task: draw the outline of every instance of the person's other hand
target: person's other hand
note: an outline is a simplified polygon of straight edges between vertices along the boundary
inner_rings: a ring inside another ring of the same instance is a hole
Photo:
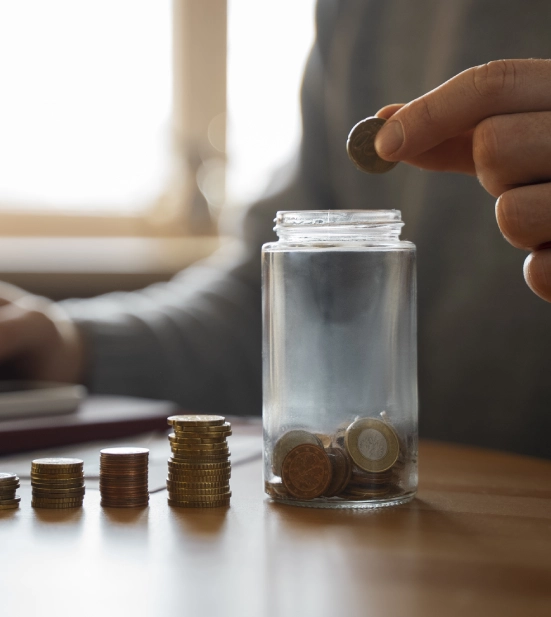
[[[78,383],[82,378],[84,359],[84,352],[82,339],[77,327],[65,314],[59,306],[42,297],[32,295],[14,286],[0,282],[0,379],[23,379],[46,380]]]
[[[532,290],[545,300],[551,301],[551,60],[500,60],[466,70],[432,91],[405,105],[390,105],[380,110],[376,115],[389,120],[377,136],[375,144],[379,156],[390,161],[403,161],[425,169],[475,174],[484,188],[498,199],[496,205],[497,222],[503,235],[513,246],[531,251],[524,265],[525,279]]]

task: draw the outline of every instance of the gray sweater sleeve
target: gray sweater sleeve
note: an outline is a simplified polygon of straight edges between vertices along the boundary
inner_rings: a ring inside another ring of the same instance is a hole
[[[240,240],[182,272],[167,283],[153,285],[140,291],[128,293],[113,293],[91,299],[65,301],[62,305],[83,331],[88,353],[88,368],[86,382],[91,392],[130,395],[171,400],[189,410],[240,415],[261,413],[261,319],[260,250],[262,243],[273,239],[272,222],[277,204],[287,202],[304,206],[305,199],[295,178],[285,190],[256,204],[247,213],[243,221]]]

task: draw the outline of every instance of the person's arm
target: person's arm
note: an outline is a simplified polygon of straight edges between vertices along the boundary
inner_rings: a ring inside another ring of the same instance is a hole
[[[466,70],[430,92],[405,105],[391,105],[379,110],[378,115],[389,120],[377,136],[376,147],[381,158],[392,161],[403,161],[425,169],[440,171],[454,171],[476,175],[484,188],[497,199],[496,207],[497,222],[503,235],[513,246],[530,251],[524,269],[525,280],[535,293],[547,301],[551,300],[551,60],[500,60]]]

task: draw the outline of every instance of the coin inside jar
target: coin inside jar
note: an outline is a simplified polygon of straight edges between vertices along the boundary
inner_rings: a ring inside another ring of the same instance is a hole
[[[288,453],[283,462],[281,475],[283,484],[290,494],[299,499],[310,500],[323,495],[331,482],[332,474],[331,463],[327,454],[323,448],[313,444],[302,444],[297,446]]]
[[[345,439],[346,449],[357,466],[368,472],[380,472],[388,470],[395,464],[399,454],[399,443],[395,432],[389,425],[377,419],[371,418],[360,418],[351,424],[346,431]]]
[[[324,493],[324,497],[334,497],[344,490],[350,479],[352,472],[352,464],[347,454],[340,448],[328,448],[326,451],[330,459],[332,467],[332,479],[327,489]]]
[[[378,155],[375,149],[375,139],[377,134],[387,120],[376,117],[368,117],[356,124],[352,129],[348,137],[347,144],[347,152],[350,159],[355,165],[360,170],[368,173],[379,174],[388,172],[396,166],[398,162],[390,162],[383,159]]]
[[[316,435],[305,430],[299,429],[295,429],[285,432],[277,441],[274,447],[272,457],[272,470],[275,475],[281,476],[283,462],[288,453],[297,446],[303,444],[310,444],[323,449],[323,443]]]

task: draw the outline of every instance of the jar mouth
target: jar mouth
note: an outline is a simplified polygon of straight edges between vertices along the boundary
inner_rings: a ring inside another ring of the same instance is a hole
[[[403,224],[400,210],[332,210],[314,211],[278,211],[276,217],[274,230],[281,239],[296,241],[310,241],[315,240],[329,242],[339,239],[343,241],[352,240],[377,239],[398,239]]]
[[[355,226],[353,227],[375,227],[383,225],[398,225],[402,227],[401,211],[397,210],[327,210],[319,211],[311,210],[309,211],[278,211],[275,220],[276,228],[309,227],[317,228],[328,227]]]

